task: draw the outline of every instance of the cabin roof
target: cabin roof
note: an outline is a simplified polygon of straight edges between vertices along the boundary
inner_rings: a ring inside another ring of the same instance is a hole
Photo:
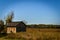
[[[25,24],[21,21],[19,22],[13,22],[7,23],[7,27],[15,27],[19,24]]]

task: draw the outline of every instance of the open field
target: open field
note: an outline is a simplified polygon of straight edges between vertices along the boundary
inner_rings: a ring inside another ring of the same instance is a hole
[[[11,40],[60,40],[60,29],[48,29],[44,28],[46,29],[34,28],[27,28],[26,30],[28,31],[24,32],[20,32],[9,36],[6,36],[7,37],[11,37],[10,36],[12,37],[15,37],[15,39],[9,39]],[[8,40],[8,39],[4,39],[5,37],[2,37],[4,38],[0,38],[0,40]],[[19,39],[16,39],[17,38]]]

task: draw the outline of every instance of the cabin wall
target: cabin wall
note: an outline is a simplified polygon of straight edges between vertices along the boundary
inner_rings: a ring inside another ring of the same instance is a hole
[[[18,24],[17,27],[17,32],[21,32],[26,31],[26,26],[25,25],[21,23],[22,24]]]
[[[7,27],[7,33],[16,33],[16,27]]]

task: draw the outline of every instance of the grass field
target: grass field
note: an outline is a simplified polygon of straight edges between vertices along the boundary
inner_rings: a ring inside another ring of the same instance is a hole
[[[60,40],[60,29],[48,29],[44,28],[46,29],[34,28],[28,28],[27,27],[26,32],[20,32],[10,36],[13,37],[13,36],[19,38],[17,39],[4,39],[5,37],[0,38],[0,40]]]

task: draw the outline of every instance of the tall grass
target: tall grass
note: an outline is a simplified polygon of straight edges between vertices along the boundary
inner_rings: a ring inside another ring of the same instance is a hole
[[[16,40],[60,40],[60,29],[45,29],[33,28],[28,28],[27,27],[26,32],[21,32],[14,34],[9,34],[5,37],[4,38]]]

